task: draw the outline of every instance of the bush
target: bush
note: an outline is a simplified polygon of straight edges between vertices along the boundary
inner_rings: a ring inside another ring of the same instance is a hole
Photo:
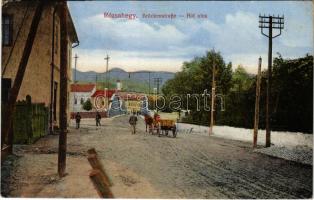
[[[86,99],[88,100],[84,102],[83,105],[83,109],[87,111],[90,111],[92,108],[93,107],[91,102],[90,99]]]

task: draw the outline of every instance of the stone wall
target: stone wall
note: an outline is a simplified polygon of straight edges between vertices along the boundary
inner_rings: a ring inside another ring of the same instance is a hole
[[[82,120],[84,118],[96,118],[96,112],[79,112],[81,116]],[[99,112],[99,114],[100,114],[102,118],[106,118],[107,117],[107,113],[105,112]],[[75,118],[76,112],[71,112],[71,119],[74,119]]]

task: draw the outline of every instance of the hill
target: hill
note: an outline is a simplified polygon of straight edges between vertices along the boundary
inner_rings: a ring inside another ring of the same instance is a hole
[[[118,68],[113,68],[108,71],[108,75],[110,78],[110,80],[120,80],[139,81],[144,83],[148,82],[150,77],[151,86],[155,85],[154,84],[154,78],[159,78],[163,79],[161,84],[165,83],[166,81],[173,78],[175,73],[171,72],[161,71],[151,71],[145,70],[137,71],[129,73],[122,69]],[[76,73],[76,80],[80,82],[96,82],[96,78],[97,76],[97,81],[101,81],[105,79],[106,77],[106,73],[99,73],[94,71],[90,71],[84,72],[77,70]],[[74,80],[75,70],[76,69],[72,69],[73,80]]]
[[[161,86],[168,80],[173,78],[175,73],[171,72],[161,71],[154,71],[144,70],[132,72],[128,72],[120,68],[113,68],[108,71],[108,76],[110,84],[110,88],[115,87],[115,82],[119,79],[122,83],[122,88],[135,91],[144,91],[142,90],[148,91],[150,86],[152,92],[154,87],[157,87],[153,80],[156,78],[162,78]],[[100,73],[93,71],[81,72],[83,71],[76,70],[76,80],[82,83],[91,82],[95,83],[97,80],[97,86],[102,89],[106,80],[106,73]],[[73,81],[75,78],[75,69],[72,69]],[[150,78],[150,84],[148,83]]]

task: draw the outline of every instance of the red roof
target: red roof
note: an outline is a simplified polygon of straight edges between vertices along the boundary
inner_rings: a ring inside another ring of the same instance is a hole
[[[71,84],[71,92],[90,92],[94,89],[95,85],[96,84]]]
[[[105,95],[105,91],[103,90],[99,90],[95,91],[93,95],[91,97],[101,96],[105,96],[104,93]],[[107,90],[106,93],[106,97],[107,97],[111,98],[114,93],[117,91],[115,90]]]

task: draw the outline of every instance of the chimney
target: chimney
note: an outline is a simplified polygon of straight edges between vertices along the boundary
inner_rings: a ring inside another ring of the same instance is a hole
[[[116,84],[116,89],[117,91],[121,91],[122,85],[122,84],[119,79],[118,81],[117,79]]]

